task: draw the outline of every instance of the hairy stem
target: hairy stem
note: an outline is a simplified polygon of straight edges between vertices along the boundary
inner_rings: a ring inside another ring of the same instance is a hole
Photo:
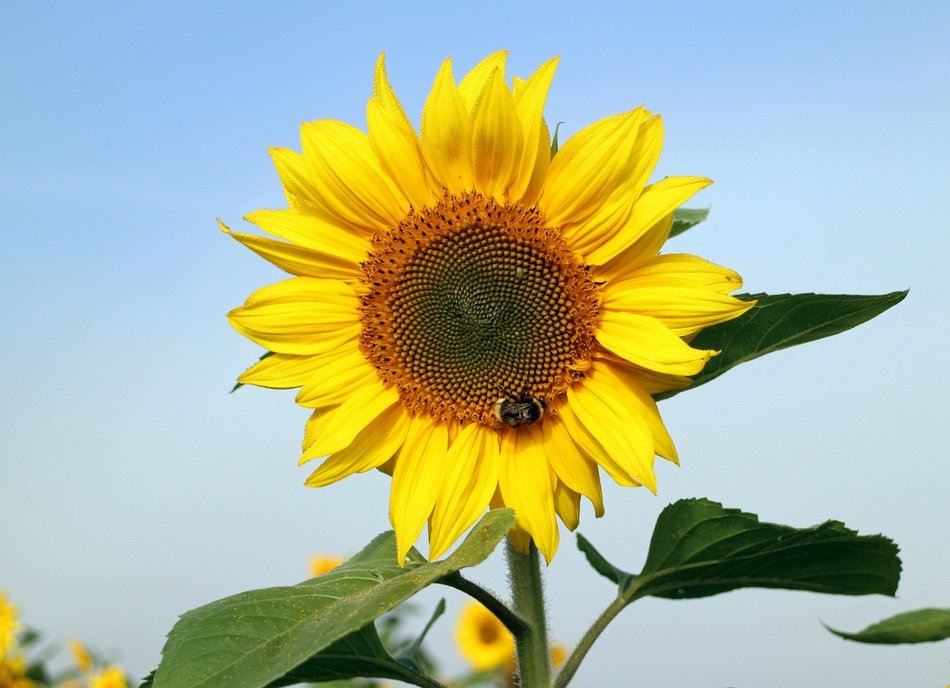
[[[528,554],[522,554],[515,549],[509,538],[506,551],[515,613],[524,621],[525,627],[515,634],[520,679],[522,688],[549,688],[551,684],[551,670],[546,627],[543,591],[538,550],[532,541]]]
[[[514,636],[524,632],[526,625],[525,621],[516,614],[503,602],[492,593],[473,582],[465,578],[457,571],[442,578],[437,582],[452,587],[465,593],[483,605],[499,619]]]
[[[554,684],[554,688],[563,688],[568,685],[594,642],[608,625],[630,601],[618,596],[593,623],[581,639],[559,673]]]

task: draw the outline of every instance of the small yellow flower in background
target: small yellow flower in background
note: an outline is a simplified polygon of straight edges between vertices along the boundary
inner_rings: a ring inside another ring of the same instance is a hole
[[[310,558],[310,573],[311,577],[316,577],[334,569],[341,565],[345,560],[344,558],[330,555],[315,555]]]
[[[463,609],[455,629],[455,639],[460,653],[477,671],[482,671],[511,666],[515,663],[515,645],[513,636],[497,617],[481,604],[476,602],[468,602]]]
[[[27,676],[28,666],[25,657],[19,652],[15,654],[8,654],[6,657],[0,656],[0,688],[37,688],[37,684]]]
[[[16,634],[20,631],[22,627],[18,619],[18,608],[10,602],[4,591],[0,590],[0,661],[3,661],[7,654],[16,644]]]
[[[561,668],[566,660],[568,652],[567,647],[560,643],[555,642],[550,645],[549,651],[551,662],[551,666],[556,670]]]
[[[123,671],[119,666],[112,665],[97,673],[90,677],[89,688],[128,688],[125,676]]]
[[[581,496],[602,516],[601,470],[621,485],[655,487],[654,456],[679,461],[651,394],[685,386],[716,352],[691,348],[688,342],[699,330],[737,317],[754,305],[728,295],[742,284],[739,274],[690,254],[658,254],[670,234],[673,212],[711,180],[701,177],[668,177],[649,184],[664,141],[662,119],[641,107],[595,122],[568,139],[552,159],[550,133],[542,113],[558,60],[547,61],[527,79],[506,80],[506,51],[491,54],[457,83],[447,59],[435,78],[417,135],[389,83],[382,55],[377,62],[373,94],[367,105],[368,134],[336,120],[317,120],[301,126],[302,152],[271,150],[290,207],[253,212],[245,218],[280,240],[223,230],[294,277],[259,290],[228,315],[235,329],[272,353],[240,376],[239,382],[274,388],[300,388],[296,402],[314,410],[306,429],[301,463],[323,460],[306,482],[315,488],[376,468],[391,475],[390,515],[401,563],[427,523],[431,560],[441,556],[489,507],[514,507],[517,521],[511,540],[524,552],[532,539],[549,562],[559,545],[559,518],[571,531],[579,524]]]
[[[71,638],[68,642],[68,647],[71,654],[77,667],[81,672],[86,673],[90,672],[93,668],[93,660],[87,648],[77,640]]]

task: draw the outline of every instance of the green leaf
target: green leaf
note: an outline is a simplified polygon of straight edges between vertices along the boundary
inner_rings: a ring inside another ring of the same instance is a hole
[[[908,291],[898,291],[880,295],[769,294],[739,295],[743,300],[756,300],[758,304],[737,319],[703,330],[690,343],[693,348],[718,350],[722,352],[710,360],[688,388],[660,393],[654,398],[661,400],[706,383],[738,365],[769,353],[843,332],[871,319],[903,300]]]
[[[939,641],[950,637],[950,609],[927,608],[899,614],[886,619],[855,633],[848,633],[824,626],[831,632],[843,638],[864,643],[890,644],[918,643]]]
[[[633,576],[619,569],[606,560],[594,546],[581,534],[577,533],[577,543],[578,547],[584,554],[590,565],[599,573],[623,588]]]
[[[881,535],[861,536],[835,520],[805,529],[759,522],[758,517],[701,498],[677,501],[665,509],[657,520],[645,565],[639,575],[627,574],[620,595],[627,603],[648,596],[676,599],[703,597],[747,587],[776,588],[848,595],[877,594],[894,595],[899,580],[900,564],[897,545]]]
[[[357,662],[361,672],[380,661],[389,662],[379,672],[395,671],[396,660],[379,660],[379,646],[372,621],[430,584],[484,560],[514,524],[513,512],[507,508],[488,512],[451,556],[438,562],[427,563],[415,552],[402,569],[397,565],[394,533],[381,534],[365,549],[338,568],[297,585],[250,591],[226,598],[185,613],[171,631],[153,680],[153,688],[209,688],[219,686],[234,688],[258,688],[274,683],[312,658],[314,670],[340,672],[345,662]],[[423,685],[437,685],[408,679],[409,669],[399,679]],[[337,655],[315,657],[330,647]],[[367,654],[359,662],[352,657],[365,650]]]
[[[670,239],[684,232],[707,219],[709,212],[709,208],[701,209],[694,209],[678,208],[674,211],[672,227],[669,235]]]
[[[555,129],[552,139],[551,146],[551,158],[553,159],[558,151],[559,150],[558,137],[559,128],[563,122],[558,122]]]

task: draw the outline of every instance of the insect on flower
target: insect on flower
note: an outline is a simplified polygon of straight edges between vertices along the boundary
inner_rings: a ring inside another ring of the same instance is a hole
[[[542,399],[528,395],[526,388],[518,397],[503,390],[499,389],[505,396],[497,400],[493,406],[493,412],[496,419],[505,426],[514,427],[531,424],[541,419],[547,407],[547,403]]]

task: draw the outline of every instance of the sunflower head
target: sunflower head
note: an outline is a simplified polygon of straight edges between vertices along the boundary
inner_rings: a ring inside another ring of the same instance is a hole
[[[518,523],[511,537],[523,549],[533,540],[549,561],[558,546],[558,518],[571,530],[578,525],[582,495],[602,515],[601,471],[622,485],[655,487],[654,456],[678,460],[651,394],[686,385],[715,352],[691,348],[687,341],[702,328],[737,317],[753,305],[728,295],[742,284],[738,274],[691,255],[659,253],[671,229],[673,211],[711,181],[701,177],[669,177],[649,183],[663,143],[661,118],[640,107],[599,121],[574,134],[551,158],[551,138],[542,112],[558,59],[549,60],[526,79],[507,80],[504,51],[490,55],[456,83],[450,59],[443,62],[425,104],[419,133],[409,122],[378,59],[365,132],[332,119],[302,125],[302,153],[277,148],[271,152],[290,207],[253,212],[246,218],[275,238],[224,231],[293,276],[257,292],[229,315],[233,327],[271,352],[239,378],[241,382],[276,388],[300,388],[296,402],[314,410],[306,428],[301,461],[321,460],[306,484],[319,487],[376,467],[392,476],[390,511],[400,562],[428,523],[431,559],[440,556],[488,507],[513,506]]]
[[[455,630],[455,640],[460,654],[478,671],[513,668],[515,661],[515,643],[512,635],[496,616],[478,602],[469,602],[464,607],[459,617]]]
[[[311,556],[310,561],[310,573],[311,577],[315,577],[331,571],[335,569],[344,563],[345,559],[339,556],[323,554],[319,554]]]

